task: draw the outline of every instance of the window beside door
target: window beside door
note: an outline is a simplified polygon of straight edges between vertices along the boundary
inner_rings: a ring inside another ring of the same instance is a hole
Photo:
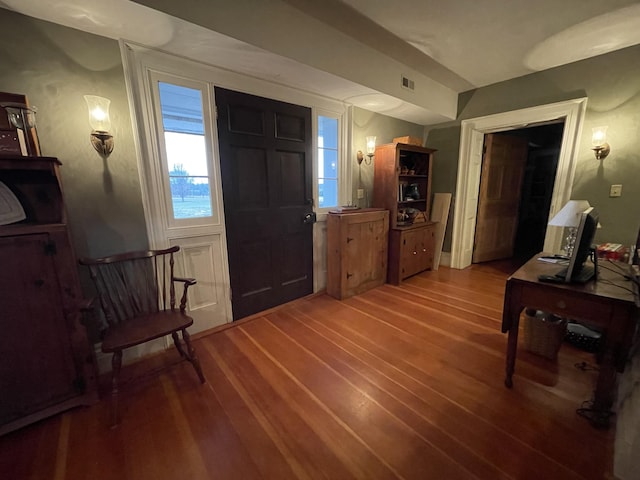
[[[211,182],[208,164],[202,102],[202,93],[199,89],[158,81],[158,93],[161,112],[167,173],[171,198],[172,215],[174,220],[193,219],[212,216]],[[328,209],[339,205],[339,132],[340,124],[338,116],[322,115],[318,114],[317,119],[317,209]]]
[[[335,207],[338,205],[338,169],[339,127],[339,123],[338,118],[321,115],[317,115],[317,163],[318,169],[317,180],[318,198],[317,207],[323,209]]]
[[[201,90],[164,82],[158,82],[158,91],[160,102],[169,187],[171,198],[173,220],[212,217],[212,207],[209,170],[207,156],[202,95]]]

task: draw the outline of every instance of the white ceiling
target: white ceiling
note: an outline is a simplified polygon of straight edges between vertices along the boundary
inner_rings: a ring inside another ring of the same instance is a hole
[[[590,57],[640,43],[640,1],[636,0],[450,0],[280,0],[308,16],[325,23],[358,41],[394,59],[456,92],[460,92]],[[126,0],[60,0],[47,2],[44,9],[43,0],[0,0],[0,6],[34,17],[115,39],[121,38],[247,74],[344,101],[375,111],[422,124],[436,123],[445,119],[422,107],[347,79],[207,29]],[[213,9],[232,2],[210,2]]]
[[[372,20],[477,87],[483,86],[572,62],[640,43],[640,2],[635,0],[429,0],[341,0]]]

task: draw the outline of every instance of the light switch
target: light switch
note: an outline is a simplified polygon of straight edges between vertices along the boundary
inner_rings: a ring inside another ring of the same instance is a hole
[[[622,186],[621,184],[617,184],[615,185],[611,185],[610,190],[610,197],[620,197],[621,195],[622,190]]]

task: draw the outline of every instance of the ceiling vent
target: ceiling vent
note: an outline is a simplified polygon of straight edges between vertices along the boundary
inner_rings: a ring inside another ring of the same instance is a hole
[[[406,89],[414,91],[414,81],[403,75],[402,76],[402,81],[401,86]]]

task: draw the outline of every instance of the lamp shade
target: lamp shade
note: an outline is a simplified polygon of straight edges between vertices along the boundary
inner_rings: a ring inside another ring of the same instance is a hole
[[[109,113],[110,100],[106,98],[93,95],[86,95],[84,96],[89,112],[89,122],[94,131],[101,132],[107,132],[111,129],[111,125]]]
[[[599,126],[601,127],[596,127],[592,129],[592,145],[595,147],[600,147],[605,145],[607,141],[607,132],[608,126]]]
[[[569,200],[562,208],[551,220],[547,225],[565,227],[578,227],[580,219],[580,214],[585,210],[591,206],[587,200]]]
[[[375,151],[376,141],[376,136],[367,136],[366,139],[366,144],[367,154],[372,155],[373,155]]]

